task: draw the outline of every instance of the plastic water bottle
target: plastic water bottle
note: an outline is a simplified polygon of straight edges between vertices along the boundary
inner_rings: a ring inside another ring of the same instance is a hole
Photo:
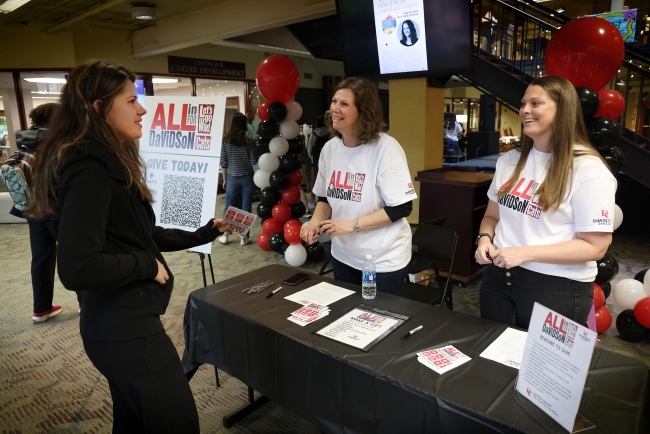
[[[366,260],[363,265],[362,270],[362,297],[365,299],[375,299],[377,290],[376,287],[376,267],[371,255],[366,255]]]

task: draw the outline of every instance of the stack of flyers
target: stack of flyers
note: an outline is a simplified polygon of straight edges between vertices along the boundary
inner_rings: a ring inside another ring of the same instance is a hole
[[[438,373],[442,374],[458,366],[472,360],[453,346],[449,345],[444,347],[424,351],[417,354],[419,362]]]
[[[316,303],[309,303],[298,309],[292,313],[288,320],[300,325],[300,326],[304,326],[313,322],[329,314],[330,310],[327,306],[320,305]]]

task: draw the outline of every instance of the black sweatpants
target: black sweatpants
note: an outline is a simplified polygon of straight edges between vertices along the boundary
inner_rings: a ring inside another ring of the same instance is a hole
[[[481,317],[526,329],[528,328],[535,301],[536,302],[580,324],[586,324],[593,301],[593,282],[581,282],[562,277],[548,275],[536,272],[520,267],[516,267],[509,269],[502,268],[489,264],[486,269],[481,283],[480,294],[480,307]]]
[[[48,312],[52,309],[56,256],[56,244],[58,236],[59,221],[50,219],[29,219],[28,217],[27,222],[29,227],[30,243],[32,256],[31,265],[31,271],[33,294],[34,307],[33,308],[35,313],[44,313]]]
[[[83,337],[84,348],[89,358],[96,368],[107,378],[113,401],[113,434],[146,433],[199,433],[199,419],[195,402],[176,350],[171,340],[163,330],[151,336],[127,341],[105,341],[87,337]]]

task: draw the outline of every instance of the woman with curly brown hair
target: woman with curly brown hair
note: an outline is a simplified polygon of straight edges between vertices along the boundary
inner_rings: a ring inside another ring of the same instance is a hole
[[[411,256],[411,229],[405,218],[412,212],[412,200],[417,197],[411,179],[404,151],[396,140],[383,132],[385,126],[377,91],[367,79],[351,77],[344,80],[335,88],[330,108],[331,118],[328,122],[333,138],[325,144],[320,155],[318,175],[313,191],[319,198],[313,217],[301,233],[303,240],[309,243],[315,242],[316,234],[323,233],[332,238],[332,256],[335,279],[359,285],[361,281],[362,266],[367,254],[372,254],[377,270],[377,290],[389,293],[396,294],[408,274],[408,266]]]
[[[213,241],[220,233],[220,220],[212,221],[193,232],[157,227],[151,204],[153,197],[145,182],[145,165],[138,152],[136,141],[142,134],[141,119],[146,112],[137,99],[134,74],[125,68],[105,62],[91,61],[72,70],[62,91],[60,106],[50,123],[52,127],[40,151],[35,168],[34,201],[28,212],[35,218],[57,213],[60,217],[58,256],[58,269],[60,280],[66,289],[76,291],[81,299],[80,333],[87,356],[108,381],[113,401],[113,432],[199,433],[198,413],[174,344],[165,332],[160,316],[164,314],[172,294],[174,279],[161,252],[186,249]]]

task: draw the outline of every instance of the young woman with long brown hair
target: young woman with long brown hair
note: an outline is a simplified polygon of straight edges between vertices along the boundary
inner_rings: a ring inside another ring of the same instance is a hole
[[[480,227],[475,256],[478,263],[487,265],[481,286],[480,301],[482,317],[528,329],[534,303],[539,303],[579,323],[585,324],[593,301],[593,282],[597,273],[595,261],[603,257],[612,239],[614,202],[616,180],[598,153],[589,143],[577,93],[569,81],[561,77],[548,76],[532,80],[521,102],[520,114],[523,124],[522,148],[513,150],[499,158],[494,178],[488,192],[489,203]]]
[[[62,91],[59,109],[50,123],[51,130],[40,152],[35,169],[34,202],[28,211],[34,218],[57,213],[60,217],[58,256],[58,272],[63,286],[79,293],[81,300],[80,332],[87,355],[98,370],[107,378],[113,400],[114,432],[199,433],[198,413],[174,345],[166,334],[160,319],[169,302],[173,286],[173,276],[160,252],[186,249],[213,241],[220,233],[220,220],[213,221],[193,232],[157,227],[150,203],[154,200],[145,182],[145,166],[135,141],[142,135],[141,118],[146,112],[137,99],[134,74],[122,67],[99,61],[91,61],[72,70]]]

